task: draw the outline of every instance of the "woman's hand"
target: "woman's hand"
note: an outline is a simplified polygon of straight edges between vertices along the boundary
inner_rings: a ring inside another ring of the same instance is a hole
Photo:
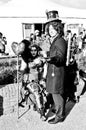
[[[37,65],[33,62],[30,62],[29,64],[29,68],[32,68],[36,66]]]

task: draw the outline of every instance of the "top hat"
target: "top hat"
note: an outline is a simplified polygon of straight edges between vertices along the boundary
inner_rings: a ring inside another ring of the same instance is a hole
[[[46,24],[53,21],[61,22],[61,20],[59,18],[58,11],[54,10],[50,11],[49,12],[47,11],[46,10],[47,20]]]

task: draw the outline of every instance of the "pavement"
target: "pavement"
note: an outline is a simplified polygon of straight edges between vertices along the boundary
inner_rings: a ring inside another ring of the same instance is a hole
[[[48,118],[47,122],[46,120],[45,122],[40,119],[40,115],[35,111],[34,112],[31,106],[31,109],[28,109],[28,107],[26,104],[25,108],[18,107],[20,108],[15,110],[17,111],[11,111],[7,113],[0,116],[0,130],[31,130],[29,129],[34,130],[86,130],[86,91],[80,98],[80,99],[79,103],[76,103],[76,104],[70,101],[66,104],[66,110],[65,108],[66,113],[66,117],[64,121],[60,123],[54,124],[50,124],[49,125],[48,120],[54,116],[52,112],[48,113],[49,118]]]

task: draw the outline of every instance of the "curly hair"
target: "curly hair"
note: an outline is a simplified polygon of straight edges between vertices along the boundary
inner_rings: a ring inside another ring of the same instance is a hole
[[[49,23],[45,26],[45,33],[46,31],[49,35],[49,27],[51,24],[56,31],[57,31],[60,36],[63,36],[64,34],[64,28],[63,24],[57,21],[53,21]]]

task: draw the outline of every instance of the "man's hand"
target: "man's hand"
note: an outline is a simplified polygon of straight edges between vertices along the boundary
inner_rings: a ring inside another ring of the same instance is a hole
[[[52,60],[50,58],[46,58],[46,62],[48,62]]]

